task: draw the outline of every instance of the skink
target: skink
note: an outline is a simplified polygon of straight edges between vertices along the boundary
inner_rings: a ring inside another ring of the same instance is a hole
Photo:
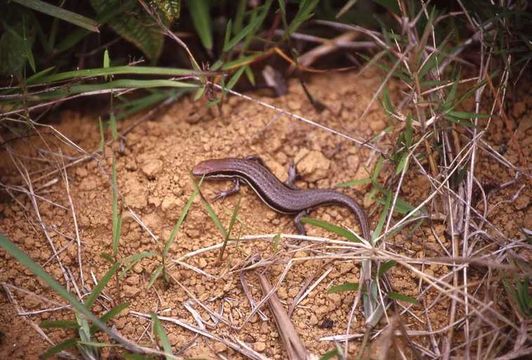
[[[370,233],[367,216],[363,208],[352,198],[340,192],[330,189],[297,189],[292,183],[295,178],[295,168],[289,169],[289,179],[285,184],[276,178],[259,157],[250,157],[246,158],[233,158],[213,159],[200,162],[192,170],[193,176],[208,178],[228,178],[234,181],[235,185],[232,189],[220,193],[218,197],[224,197],[239,191],[239,181],[245,182],[252,188],[265,204],[277,212],[292,214],[296,214],[295,224],[300,234],[305,234],[305,230],[301,222],[301,218],[314,208],[323,205],[337,204],[347,207],[357,216],[364,239],[370,240]]]

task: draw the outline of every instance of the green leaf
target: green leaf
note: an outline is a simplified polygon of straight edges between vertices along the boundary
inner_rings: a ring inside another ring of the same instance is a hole
[[[239,33],[242,28],[246,7],[248,0],[239,0],[234,18],[234,24],[233,28],[234,34]]]
[[[212,20],[209,13],[209,4],[207,0],[188,0],[187,2],[194,26],[200,38],[202,44],[207,50],[211,51],[213,45],[211,24]]]
[[[392,194],[390,191],[386,191],[385,194],[385,200],[380,202],[384,205],[379,218],[379,220],[372,235],[372,240],[377,239],[380,235],[384,226],[387,216],[389,213],[393,199]]]
[[[234,225],[236,222],[240,208],[241,197],[239,197],[237,203],[234,208],[231,217],[230,222],[228,226],[227,232],[221,249],[220,252],[219,259],[221,262],[228,241],[231,235]]]
[[[121,120],[139,112],[147,109],[165,100],[176,100],[182,96],[187,92],[187,89],[179,88],[173,89],[153,89],[150,94],[136,98],[129,96],[125,96],[125,102],[116,106],[115,109],[119,114],[115,116],[117,120]],[[122,101],[122,96],[118,98]]]
[[[319,360],[328,360],[334,358],[332,357],[337,357],[335,358],[340,359],[341,358],[338,349],[333,349],[328,351],[319,358]]]
[[[100,142],[98,148],[100,152],[103,152],[105,147],[105,136],[104,132],[103,123],[101,119],[101,117],[98,117],[99,130],[100,136]]]
[[[222,70],[228,70],[246,65],[247,65],[253,62],[257,59],[264,55],[263,54],[262,52],[260,53],[248,56],[244,56],[230,62],[225,63],[222,67]]]
[[[246,26],[240,31],[231,39],[226,38],[223,49],[224,52],[228,52],[230,50],[235,46],[243,39],[250,34],[254,32],[259,28],[262,23],[264,19],[262,16],[256,16],[251,19],[250,23]]]
[[[280,234],[276,234],[272,239],[272,247],[274,251],[277,251],[279,248],[280,243],[282,239],[282,238]]]
[[[121,215],[119,211],[118,198],[118,188],[116,170],[116,161],[113,155],[112,164],[112,242],[113,256],[116,258],[118,254],[118,249],[120,237],[121,229],[121,221],[122,223]]]
[[[326,291],[329,293],[335,293],[351,291],[358,291],[359,289],[359,283],[347,282],[339,285],[333,286],[332,286]]]
[[[119,263],[115,263],[107,272],[98,283],[92,290],[90,294],[87,298],[85,302],[85,305],[90,309],[96,300],[118,269],[119,265]]]
[[[198,75],[203,73],[186,69],[171,68],[140,66],[113,66],[115,67],[103,68],[97,68],[78,70],[68,71],[37,78],[35,82],[31,82],[31,84],[46,84],[54,82],[75,79],[99,77],[102,77],[110,75],[158,75],[175,76]]]
[[[105,313],[100,319],[102,322],[106,322],[116,316],[128,307],[130,305],[127,303],[122,303],[115,306],[110,310]]]
[[[47,351],[40,356],[40,358],[44,359],[48,359],[61,352],[68,349],[73,348],[77,345],[79,339],[75,338],[70,338],[68,339],[63,341],[54,346],[50,347]]]
[[[151,318],[153,322],[153,331],[155,335],[159,340],[163,347],[165,353],[167,354],[166,359],[171,359],[171,357],[167,355],[172,355],[172,348],[169,341],[168,337],[159,319],[155,313],[151,313]]]
[[[199,187],[193,182],[194,186],[195,184],[194,190],[184,207],[176,223],[173,228],[168,240],[165,245],[163,251],[163,257],[165,258],[168,254],[170,248],[174,241],[178,231],[185,219],[192,204],[196,197],[199,193]]]
[[[245,65],[244,67],[246,76],[251,84],[251,85],[255,86],[256,82],[255,81],[255,77],[253,72],[250,66],[249,65]]]
[[[482,114],[469,112],[457,111],[450,111],[445,114],[454,118],[467,120],[469,119],[484,118],[488,118],[491,116],[488,114]]]
[[[394,114],[395,113],[394,108],[394,106],[389,95],[389,93],[387,87],[384,87],[383,92],[382,99],[382,103],[383,107],[388,115]]]
[[[401,155],[398,163],[396,167],[395,174],[397,175],[401,173],[405,168],[408,164],[408,159],[409,159],[408,155],[408,151],[404,151]]]
[[[241,67],[234,73],[224,89],[232,89],[236,83],[240,78],[246,67],[244,66],[242,67]]]
[[[22,265],[45,283],[58,295],[67,301],[75,311],[94,323],[98,328],[106,333],[112,338],[116,339],[110,329],[95,315],[86,307],[73,295],[69,292],[45,271],[41,266],[36,263],[16,245],[7,239],[4,235],[0,234],[0,246],[9,254],[17,259]]]
[[[163,271],[164,267],[161,263],[155,270],[154,270],[150,278],[147,288],[150,288],[154,283],[161,275]]]
[[[299,3],[299,7],[298,11],[294,17],[294,18],[288,27],[286,31],[285,37],[289,36],[299,28],[301,24],[310,19],[314,15],[312,13],[319,2],[319,0],[301,0]]]
[[[369,178],[364,178],[362,179],[356,179],[349,181],[336,184],[336,187],[346,188],[361,185],[366,185],[371,183],[373,179]]]
[[[78,329],[79,325],[76,321],[72,320],[44,320],[38,325],[42,328],[48,329],[52,328],[69,329]]]
[[[5,22],[3,25],[4,27],[4,31],[0,38],[0,74],[9,75],[19,75],[28,62],[31,66],[34,71],[35,69],[35,63],[33,57],[32,51],[31,51],[35,37],[34,32],[29,30],[24,21],[22,21],[13,26],[8,26]]]
[[[208,214],[211,219],[220,232],[223,238],[227,238],[228,234],[228,233],[214,210],[208,201],[205,200],[203,196],[200,197],[202,203]],[[199,192],[199,186],[194,182],[194,186],[195,190]]]
[[[390,260],[380,264],[379,269],[377,275],[378,278],[382,277],[386,272],[396,265],[396,261],[392,260]]]
[[[103,68],[107,69],[108,68],[110,67],[110,59],[108,49],[105,49],[104,53],[103,62]],[[107,80],[107,76],[105,76],[104,79]]]
[[[111,128],[111,132],[113,140],[116,141],[118,138],[118,133],[116,117],[115,118],[114,112],[112,112],[110,113],[109,122],[109,127]]]
[[[51,16],[65,21],[73,24],[80,27],[93,32],[99,32],[98,27],[98,23],[91,19],[73,12],[66,10],[43,1],[39,0],[10,0],[24,6]]]
[[[355,242],[361,242],[360,238],[356,235],[348,230],[338,226],[325,221],[311,218],[307,217],[303,217],[301,220],[302,223],[311,225],[316,226],[336,234],[350,241]]]
[[[405,295],[395,292],[389,292],[388,295],[389,298],[394,300],[406,302],[413,304],[418,304],[418,302],[415,298]]]
[[[120,278],[123,279],[129,270],[136,264],[142,260],[146,258],[152,257],[156,255],[154,252],[146,251],[142,251],[144,252],[137,253],[130,256],[122,260],[121,261],[121,262],[124,267],[120,274]]]
[[[133,44],[138,48],[154,63],[159,57],[163,47],[164,36],[155,20],[145,12],[141,6],[133,2],[136,5],[130,9],[127,14],[121,13],[117,14],[108,21],[109,26],[122,37]],[[99,17],[105,13],[113,10],[111,9],[118,8],[121,4],[122,0],[91,0],[91,3]]]
[[[181,5],[181,0],[150,0],[149,2],[152,6],[156,7],[163,16],[167,23],[172,23],[174,20],[179,19],[180,15]]]

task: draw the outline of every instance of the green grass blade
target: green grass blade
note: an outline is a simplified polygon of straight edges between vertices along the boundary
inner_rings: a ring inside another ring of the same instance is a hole
[[[97,22],[89,18],[53,5],[43,1],[39,0],[12,0],[13,2],[18,3],[23,6],[30,8],[34,10],[68,22],[85,29],[94,32],[99,32],[98,27],[99,26]]]
[[[208,214],[211,219],[220,232],[223,238],[225,239],[228,235],[228,233],[225,228],[222,224],[219,218],[210,204],[203,196],[200,196],[200,199]],[[199,193],[200,192],[199,185],[197,184],[193,181],[194,191]]]
[[[299,3],[299,7],[298,11],[294,17],[288,28],[286,32],[285,37],[289,36],[298,29],[301,25],[303,23],[309,19],[313,16],[313,12],[320,0],[301,0]]]
[[[389,298],[394,300],[406,302],[413,304],[418,304],[418,302],[415,298],[405,295],[395,292],[390,292],[387,294]]]
[[[196,185],[194,185],[194,190],[184,207],[179,218],[173,228],[168,240],[165,245],[163,252],[164,259],[168,254],[170,248],[174,241],[178,231],[185,219],[192,204],[196,197],[199,193],[199,187]],[[192,183],[195,184],[195,182]]]
[[[63,341],[56,345],[49,348],[46,352],[41,355],[40,354],[40,358],[45,359],[51,358],[52,357],[60,352],[68,349],[73,348],[77,345],[79,339],[75,338],[70,338],[68,339]]]
[[[94,303],[95,301],[116,272],[117,271],[120,264],[119,263],[115,263],[107,272],[93,289],[90,294],[87,298],[85,302],[85,305],[90,309]]]
[[[341,355],[338,349],[333,349],[328,351],[319,358],[319,360],[329,360],[336,356],[337,359],[341,359],[340,355]]]
[[[100,152],[103,152],[105,145],[105,136],[103,124],[101,117],[98,117],[98,121],[100,137],[100,142],[98,148]]]
[[[200,38],[202,45],[211,52],[213,45],[212,34],[211,23],[212,25],[212,20],[209,13],[209,2],[205,0],[188,0],[187,3],[194,26]]]
[[[147,288],[150,288],[154,283],[162,274],[164,268],[162,264],[161,263],[152,273],[150,279],[147,285]]]
[[[109,127],[110,127],[113,140],[116,141],[118,138],[118,133],[116,117],[115,118],[114,112],[112,112],[110,113],[109,122]]]
[[[4,235],[0,234],[0,246],[8,253],[15,258],[26,268],[50,287],[58,295],[67,301],[76,311],[84,316],[95,324],[99,328],[103,331],[112,336],[111,330],[96,316],[88,309],[73,295],[69,292],[51,276],[39,265],[36,263],[25,253],[17,246],[5,237]]]
[[[139,253],[126,257],[126,258],[121,260],[121,263],[124,268],[121,272],[120,275],[120,279],[123,279],[126,275],[129,270],[139,262],[144,259],[147,258],[152,257],[156,255],[154,252],[147,251],[144,251]]]
[[[358,291],[359,289],[359,283],[347,282],[339,285],[332,286],[326,291],[329,293],[335,293],[351,291]]]
[[[316,226],[336,234],[350,241],[355,242],[361,242],[360,238],[355,234],[346,229],[322,220],[315,219],[307,217],[303,217],[301,220],[302,223],[311,225]]]
[[[383,206],[384,204],[384,206],[380,215],[379,220],[372,235],[372,241],[373,241],[379,237],[383,229],[386,219],[387,216],[390,210],[392,201],[393,201],[392,194],[389,190],[386,194],[385,200]]]
[[[240,209],[241,198],[240,196],[235,207],[233,210],[229,225],[228,227],[226,236],[225,236],[223,244],[219,254],[218,260],[221,261],[226,248],[227,243],[231,235],[234,224],[235,224],[238,217],[238,213]]]
[[[115,67],[103,68],[97,68],[77,70],[63,72],[46,76],[40,76],[33,82],[30,84],[44,84],[59,81],[69,80],[71,79],[101,77],[112,75],[156,75],[175,76],[200,75],[203,73],[187,69],[157,67],[139,66],[113,66]]]
[[[240,78],[244,71],[246,67],[247,66],[242,66],[235,72],[227,84],[224,88],[224,90],[228,90],[232,89],[237,82]]]
[[[169,341],[168,337],[159,319],[155,313],[151,313],[151,318],[153,322],[153,331],[155,335],[159,340],[163,348],[165,353],[169,355],[172,355],[172,348]],[[172,359],[168,356],[166,356],[166,359]]]
[[[38,325],[42,328],[48,329],[52,328],[69,329],[78,329],[79,325],[76,321],[72,320],[44,320]]]
[[[121,228],[121,216],[119,212],[118,199],[118,189],[116,169],[116,161],[113,155],[112,164],[112,242],[113,256],[116,258],[118,254],[118,250]]]
[[[352,187],[360,185],[366,185],[371,183],[372,181],[372,179],[368,178],[365,178],[361,179],[356,179],[349,181],[336,184],[336,187],[346,188],[348,187]]]

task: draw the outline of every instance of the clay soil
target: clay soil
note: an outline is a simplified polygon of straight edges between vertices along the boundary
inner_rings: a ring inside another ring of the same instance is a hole
[[[237,202],[241,205],[232,234],[243,239],[227,247],[223,262],[218,262],[219,246],[224,239],[199,200],[195,200],[168,254],[168,285],[160,279],[148,288],[150,277],[160,263],[160,253],[194,188],[189,171],[199,161],[212,158],[260,155],[280,179],[285,179],[287,166],[294,159],[301,177],[298,186],[328,188],[345,181],[367,178],[379,156],[372,149],[240,97],[230,97],[220,109],[186,97],[168,108],[153,114],[100,154],[95,154],[101,138],[96,117],[70,111],[62,113],[52,127],[71,141],[67,143],[51,127],[38,127],[34,135],[9,142],[0,155],[0,178],[6,189],[0,199],[0,230],[64,286],[68,282],[70,291],[85,297],[111,266],[102,255],[112,253],[112,214],[111,165],[114,154],[123,220],[118,259],[145,252],[156,253],[135,264],[120,280],[110,282],[93,310],[97,315],[124,301],[130,306],[109,324],[127,338],[141,345],[156,347],[150,320],[138,315],[153,313],[181,320],[231,341],[239,340],[267,358],[281,359],[287,356],[269,307],[245,320],[253,310],[241,284],[246,283],[251,298],[258,302],[264,296],[257,275],[259,271],[274,285],[279,282],[276,294],[287,311],[302,288],[308,290],[308,284],[317,284],[295,308],[290,318],[308,351],[319,356],[335,347],[323,337],[344,334],[356,292],[328,293],[330,286],[359,280],[360,261],[337,259],[329,263],[312,258],[324,253],[321,244],[273,236],[296,233],[292,216],[279,214],[266,207],[250,188],[244,186],[239,195],[215,202],[210,201],[216,192],[230,187],[230,182],[206,182],[200,187],[224,225],[228,225]],[[278,98],[259,93],[250,94],[255,98],[364,141],[378,136],[377,144],[387,150],[394,142],[394,131],[388,131],[389,121],[377,101],[370,102],[382,80],[375,74],[347,73],[314,77],[307,83],[314,97],[327,106],[317,113],[297,82],[290,82],[288,95]],[[73,319],[73,313],[62,299],[5,252],[0,249],[0,282],[5,286],[0,301],[0,359],[33,359],[57,342],[76,335],[74,331],[37,329],[42,320]],[[532,99],[523,95],[514,105],[505,122],[495,118],[485,139],[498,150],[504,147],[505,157],[517,168],[526,168],[532,144]],[[530,201],[532,189],[524,176],[489,197],[488,220],[510,238],[523,238],[522,228],[532,228]],[[443,219],[418,223],[386,239],[387,249],[410,258],[447,256],[450,245],[446,231],[448,225]],[[162,321],[175,354],[191,358],[238,358],[242,356],[221,342],[197,334],[173,323]],[[449,298],[434,290],[423,292],[422,301],[402,317],[403,324],[411,330],[441,329],[449,325]],[[476,176],[486,184],[503,184],[514,179],[515,172],[480,151]],[[390,271],[389,278],[396,292],[416,298],[422,290],[418,276],[399,266]],[[414,172],[406,178],[400,196],[416,205],[432,190],[424,175]],[[334,206],[317,209],[311,215],[359,232],[357,220],[345,209]],[[342,189],[366,207],[374,230],[382,207],[368,196],[371,184]],[[351,326],[351,333],[364,334],[363,318],[359,305]],[[431,265],[422,270],[438,277],[449,271],[446,265]],[[308,235],[336,237],[322,230],[308,226]],[[140,116],[119,123],[119,130],[128,129]],[[431,338],[421,336],[413,339],[422,346],[429,346]],[[251,259],[262,261],[256,270],[240,271],[252,264]],[[482,268],[471,272],[471,282],[482,277]],[[107,347],[102,354],[108,358],[118,351]],[[31,185],[35,198],[20,190]],[[350,348],[354,353],[361,339],[354,339]],[[425,313],[425,304],[436,303]],[[364,121],[356,120],[367,110]],[[271,235],[253,239],[252,235]],[[52,243],[58,255],[53,257]],[[460,340],[459,328],[454,338]]]

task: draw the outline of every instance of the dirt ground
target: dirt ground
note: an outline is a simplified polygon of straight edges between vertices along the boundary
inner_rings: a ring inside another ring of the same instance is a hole
[[[41,135],[10,142],[10,151],[3,149],[0,162],[0,181],[11,188],[12,197],[5,192],[0,199],[0,230],[63,284],[77,283],[69,291],[87,294],[111,266],[101,255],[112,251],[112,195],[110,179],[113,152],[116,156],[117,177],[123,212],[123,223],[118,256],[122,259],[144,251],[160,253],[193,190],[190,171],[200,160],[233,156],[260,155],[278,177],[285,180],[287,166],[293,158],[302,177],[297,186],[328,188],[345,181],[367,178],[378,158],[378,152],[245,99],[230,97],[221,110],[187,97],[136,126],[116,145],[106,148],[103,156],[92,156],[100,141],[97,118],[67,111],[54,127],[78,147],[60,141],[51,128],[40,128]],[[193,205],[169,252],[169,287],[159,280],[148,289],[150,277],[159,264],[159,255],[143,259],[117,284],[112,280],[93,310],[98,314],[123,301],[130,307],[111,323],[122,335],[139,344],[155,346],[150,320],[136,314],[153,312],[198,326],[194,313],[201,317],[208,333],[244,343],[267,358],[281,359],[287,356],[269,308],[263,307],[264,319],[256,314],[247,319],[252,309],[241,282],[247,284],[252,298],[258,303],[263,295],[256,271],[262,272],[273,285],[282,279],[276,293],[287,310],[304,285],[317,282],[290,317],[307,350],[319,356],[334,348],[334,343],[322,338],[344,334],[356,292],[328,293],[329,286],[358,281],[361,262],[345,258],[326,263],[311,258],[323,253],[321,244],[287,239],[271,241],[274,234],[296,234],[292,217],[273,212],[246,186],[240,195],[210,203],[226,227],[238,200],[241,206],[233,235],[273,234],[256,240],[248,237],[228,247],[222,264],[217,259],[223,238],[198,198]],[[290,83],[288,95],[277,99],[264,94],[250,94],[258,99],[363,141],[376,137],[383,150],[394,144],[394,133],[387,130],[390,123],[377,101],[369,105],[382,80],[373,73],[343,73],[312,78],[308,85],[313,96],[328,107],[320,113],[315,110],[296,81]],[[0,359],[35,359],[53,344],[76,334],[72,332],[47,329],[40,333],[35,325],[44,320],[72,319],[72,312],[65,308],[65,302],[0,249],[0,282],[5,286],[0,301]],[[396,292],[423,300],[409,308],[401,320],[411,330],[443,329],[448,326],[449,298],[431,288],[424,292],[418,276],[401,266],[390,270],[390,280]],[[506,122],[495,119],[485,140],[498,149],[505,146],[505,157],[518,168],[526,168],[532,146],[531,95],[518,98]],[[521,228],[532,228],[531,184],[523,177],[489,197],[488,219],[508,237],[522,237]],[[412,258],[447,256],[450,244],[443,219],[408,227],[386,240],[386,247],[395,253]],[[176,355],[192,358],[239,357],[238,353],[221,342],[200,336],[178,325],[162,321]],[[501,184],[511,181],[516,174],[479,150],[478,178],[487,183]],[[311,215],[360,232],[357,221],[347,209],[332,206],[317,209]],[[421,173],[407,177],[401,196],[415,205],[427,197],[431,185]],[[382,207],[368,197],[369,184],[341,190],[357,199],[368,212],[374,230]],[[227,182],[205,182],[201,188],[206,200],[231,184]],[[350,331],[361,336],[364,332],[363,316],[358,306]],[[448,266],[432,264],[422,270],[436,277],[448,273]],[[259,256],[264,264],[256,270],[239,271],[250,264],[250,258]],[[307,225],[308,235],[332,237],[329,233]],[[428,346],[432,337],[420,336],[413,340],[421,346]],[[482,278],[482,269],[472,270],[470,282]],[[68,179],[54,169],[75,162],[67,169]],[[127,129],[139,117],[120,122],[120,129]],[[30,184],[37,197],[18,191]],[[103,354],[108,358],[116,350],[107,348]],[[370,106],[363,122],[356,120]],[[355,351],[361,340],[357,339],[350,348]],[[59,256],[53,257],[52,243]]]

